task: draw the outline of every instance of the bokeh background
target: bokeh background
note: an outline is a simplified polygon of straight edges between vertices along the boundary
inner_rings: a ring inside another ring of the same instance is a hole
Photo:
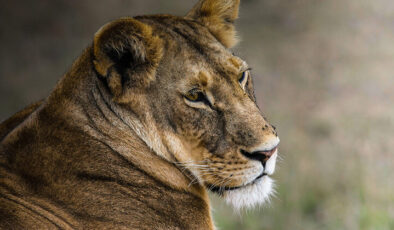
[[[280,229],[302,230],[317,229],[370,229],[385,230],[394,229],[394,16],[394,0],[242,0],[240,19],[237,23],[242,42],[234,51],[252,65],[258,102],[263,111],[278,128],[281,139],[280,153],[282,158],[275,176],[277,194],[267,206],[237,214],[213,195],[215,221],[219,229],[241,230]],[[197,1],[175,0],[38,0],[0,0],[0,122],[26,105],[48,95],[58,80],[68,69],[73,61],[90,42],[95,31],[108,21],[124,16],[133,16],[143,14],[166,13],[184,15]]]

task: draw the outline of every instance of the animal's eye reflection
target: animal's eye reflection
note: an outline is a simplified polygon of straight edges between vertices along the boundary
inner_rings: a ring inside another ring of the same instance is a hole
[[[242,84],[246,77],[246,71],[244,72],[240,75],[239,82],[240,83]]]
[[[248,80],[249,71],[247,71],[249,70],[245,71],[240,75],[238,80],[239,82],[239,83],[244,90],[245,88],[245,86]]]
[[[186,99],[192,102],[202,102],[206,100],[205,97],[204,93],[201,91],[197,89],[193,89],[189,91],[185,96]]]

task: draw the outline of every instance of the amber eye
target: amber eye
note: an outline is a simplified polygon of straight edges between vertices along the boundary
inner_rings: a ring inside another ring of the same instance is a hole
[[[185,96],[186,99],[192,102],[202,102],[206,101],[206,99],[204,93],[200,91],[197,89],[192,89],[194,90],[190,90]]]
[[[244,90],[246,85],[246,84],[248,80],[249,71],[246,71],[244,72],[240,75],[238,80],[239,82],[239,83]]]

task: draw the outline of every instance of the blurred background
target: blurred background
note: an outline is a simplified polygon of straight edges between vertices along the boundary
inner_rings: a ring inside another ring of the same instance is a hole
[[[277,126],[281,140],[280,153],[282,157],[274,176],[276,180],[276,195],[269,204],[258,209],[236,214],[216,197],[212,196],[215,221],[219,229],[242,230],[289,229],[293,230],[326,229],[368,229],[387,230],[394,228],[394,0],[242,0],[240,18],[237,24],[242,41],[234,51],[252,66],[258,103],[273,124]],[[106,22],[124,16],[160,13],[184,15],[197,1],[173,0],[108,0],[0,0],[0,122],[28,104],[47,96],[58,80],[91,41],[94,33]]]

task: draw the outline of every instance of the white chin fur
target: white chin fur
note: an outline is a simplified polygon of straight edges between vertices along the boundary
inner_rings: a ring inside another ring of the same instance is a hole
[[[266,163],[265,171],[263,171],[269,175],[272,175],[275,171],[276,159],[278,155],[277,152],[277,150],[268,160]]]
[[[223,192],[223,198],[225,199],[226,203],[232,205],[237,212],[243,209],[249,209],[264,204],[268,200],[273,189],[273,180],[267,176],[265,176],[253,184],[234,190],[228,191]]]

